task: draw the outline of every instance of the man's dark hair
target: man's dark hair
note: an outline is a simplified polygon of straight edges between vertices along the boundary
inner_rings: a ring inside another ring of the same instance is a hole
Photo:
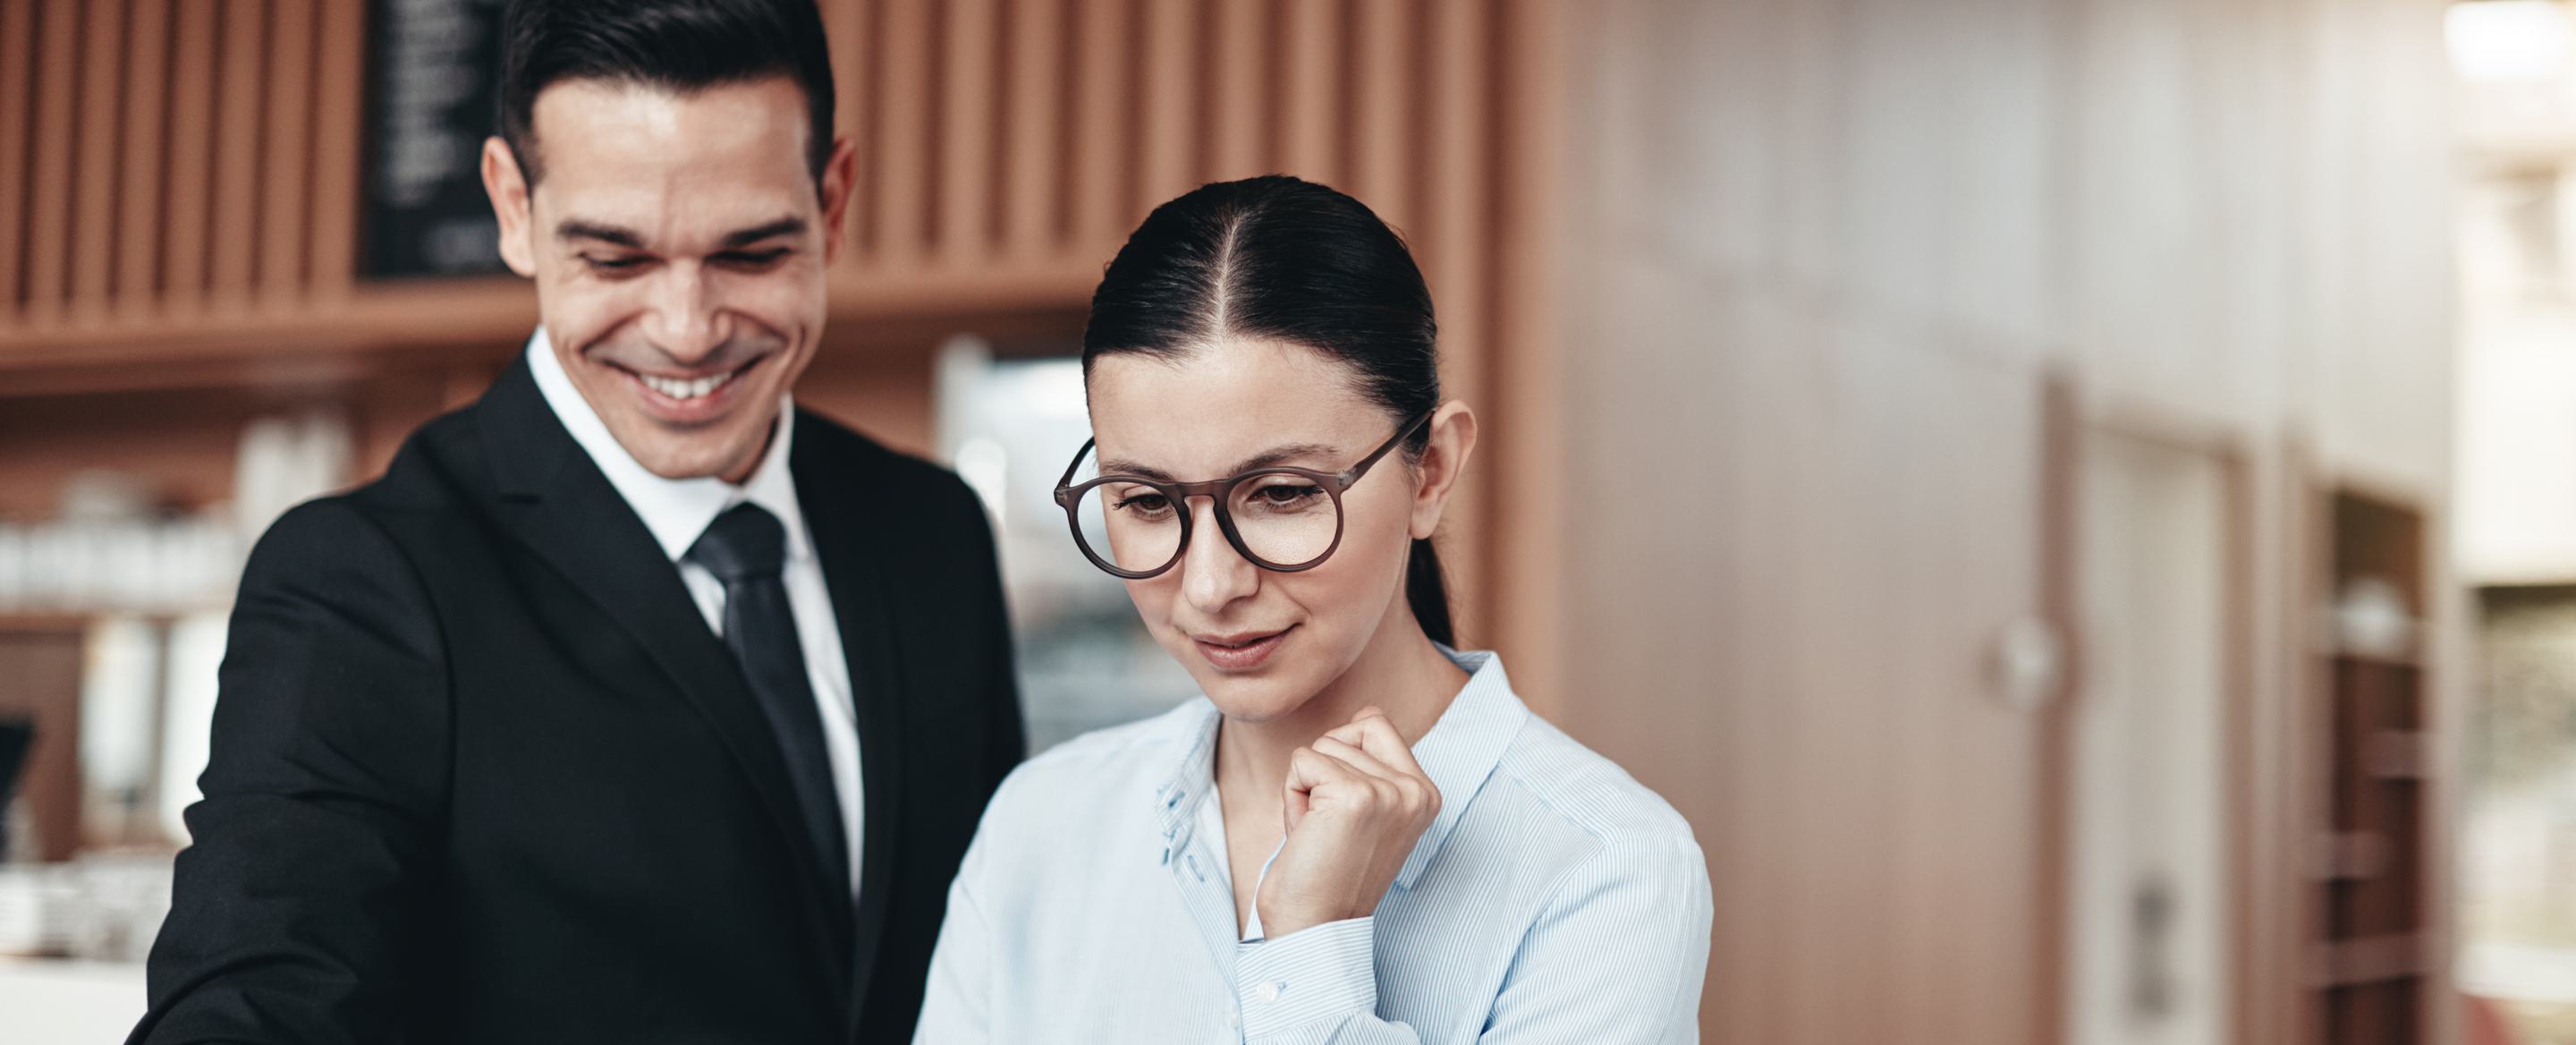
[[[510,0],[502,21],[502,72],[497,92],[497,126],[531,187],[540,179],[540,163],[531,122],[537,94],[555,82],[584,79],[641,85],[679,93],[779,76],[791,77],[803,91],[809,112],[808,167],[818,182],[833,150],[835,88],[823,26],[815,0]]]

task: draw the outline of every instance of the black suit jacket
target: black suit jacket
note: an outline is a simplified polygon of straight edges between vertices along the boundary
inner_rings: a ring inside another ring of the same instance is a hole
[[[549,410],[522,359],[477,403],[415,432],[380,481],[288,512],[256,545],[241,585],[221,678],[203,799],[187,813],[194,844],[178,857],[173,909],[149,958],[150,1007],[135,1042],[900,1042],[910,1037],[949,883],[987,798],[1024,749],[993,543],[980,504],[954,476],[809,413],[798,413],[790,466],[842,632],[857,711],[864,780],[863,882],[855,908],[797,825],[789,776],[756,700],[649,531]]]

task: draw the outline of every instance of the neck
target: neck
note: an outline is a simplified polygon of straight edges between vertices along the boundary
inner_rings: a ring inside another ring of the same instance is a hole
[[[1257,797],[1264,808],[1281,804],[1290,754],[1327,732],[1348,722],[1363,707],[1381,708],[1408,745],[1419,741],[1436,723],[1469,678],[1434,645],[1406,606],[1399,602],[1352,666],[1288,715],[1259,722],[1228,718],[1221,722],[1214,767],[1216,780],[1230,807]]]

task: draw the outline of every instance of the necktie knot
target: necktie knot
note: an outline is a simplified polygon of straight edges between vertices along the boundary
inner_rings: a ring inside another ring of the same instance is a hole
[[[712,522],[687,552],[686,558],[701,565],[727,586],[746,580],[779,576],[785,560],[785,530],[778,518],[758,505],[745,501],[722,513]]]

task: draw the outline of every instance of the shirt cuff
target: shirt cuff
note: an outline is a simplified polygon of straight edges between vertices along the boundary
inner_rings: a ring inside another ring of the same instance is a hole
[[[1242,1032],[1249,1041],[1328,1018],[1374,1013],[1377,997],[1373,965],[1374,931],[1373,916],[1314,925],[1284,937],[1237,945],[1237,1002],[1243,1017]]]

